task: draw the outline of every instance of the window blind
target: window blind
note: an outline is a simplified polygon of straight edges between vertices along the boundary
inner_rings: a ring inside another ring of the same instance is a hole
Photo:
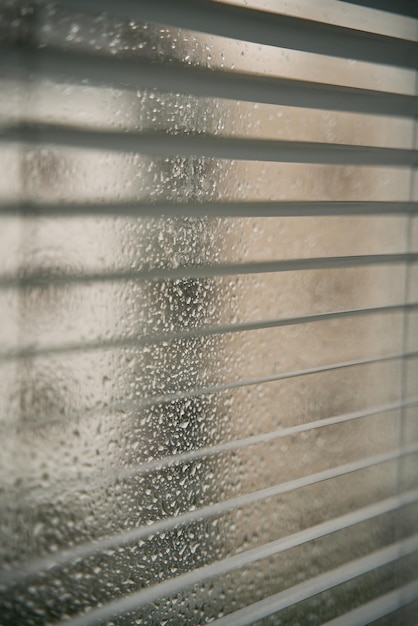
[[[117,0],[3,1],[0,13],[0,162],[0,427],[2,443],[0,457],[0,621],[1,625],[254,624],[271,625],[417,624],[418,500],[417,481],[418,439],[418,177],[417,99],[418,18],[415,3],[327,0]]]

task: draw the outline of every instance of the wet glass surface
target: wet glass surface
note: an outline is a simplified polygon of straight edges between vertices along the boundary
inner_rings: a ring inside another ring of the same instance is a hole
[[[264,216],[260,203],[303,202],[407,202],[415,199],[414,174],[408,166],[339,165],[319,162],[305,163],[204,156],[207,137],[271,140],[411,149],[414,124],[409,119],[196,97],[143,89],[97,88],[80,66],[78,80],[39,79],[35,62],[26,81],[2,71],[1,129],[17,128],[16,136],[1,136],[0,221],[0,621],[4,626],[53,624],[92,611],[83,624],[204,624],[414,535],[417,506],[413,498],[399,514],[394,496],[417,489],[417,360],[418,341],[417,263],[406,263],[405,252],[417,252],[417,220],[401,209],[391,214],[345,215],[339,205],[333,215]],[[38,54],[57,48],[109,58],[196,66],[222,72],[258,74],[405,94],[415,91],[412,71],[251,44],[164,26],[72,11],[58,2],[13,18],[5,11],[0,23],[4,45],[31,31]],[[280,624],[318,624],[373,598],[412,578],[412,556],[408,566],[390,564],[282,613]],[[315,15],[304,1],[279,9],[325,22],[337,4],[328,0]],[[176,136],[198,138],[196,156],[164,154]],[[40,131],[31,142],[19,134],[23,123],[51,125],[59,128],[53,143]],[[369,28],[360,18],[376,14],[352,8],[339,18],[346,26]],[[149,155],[142,140],[145,132],[164,137],[159,154]],[[125,138],[136,131],[139,145],[127,151],[114,146],[117,131]],[[412,39],[415,22],[402,20],[391,33]],[[252,215],[228,215],[230,208],[252,203]],[[222,204],[226,214],[210,218],[202,208]],[[381,14],[376,33],[392,29]],[[250,553],[283,539],[270,553]],[[399,461],[399,448],[410,446],[409,454]],[[88,145],[98,137],[105,142],[100,149]],[[277,615],[260,622],[279,624]]]

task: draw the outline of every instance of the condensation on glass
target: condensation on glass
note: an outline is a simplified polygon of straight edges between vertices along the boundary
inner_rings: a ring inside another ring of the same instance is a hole
[[[416,70],[288,49],[179,28],[164,21],[149,22],[102,10],[93,0],[82,10],[63,2],[5,2],[0,21],[2,44],[0,118],[0,265],[0,621],[1,625],[89,624],[321,624],[371,604],[384,597],[390,615],[406,597],[399,618],[412,625],[416,616],[417,514],[418,217],[416,120],[365,106],[363,111],[332,105],[333,89],[366,90],[389,102],[391,96],[414,98]],[[230,2],[241,12],[251,8],[416,42],[418,21],[331,0],[269,3]],[[329,104],[271,103],[257,89],[259,78],[329,87]],[[211,96],[185,69],[236,83],[236,95]],[[151,85],[149,76],[163,68],[179,73],[178,88]],[[240,78],[255,82],[251,95],[240,89]]]

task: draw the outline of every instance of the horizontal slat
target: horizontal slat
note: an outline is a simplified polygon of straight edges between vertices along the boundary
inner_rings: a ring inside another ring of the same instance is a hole
[[[293,141],[278,141],[180,134],[172,135],[165,133],[104,132],[67,126],[21,124],[16,126],[0,129],[0,141],[39,146],[49,145],[70,147],[111,152],[142,154],[167,158],[203,156],[207,158],[241,160],[341,165],[371,166],[414,167],[418,165],[418,151],[394,148],[377,148],[377,147]]]
[[[189,523],[205,520],[274,497],[288,493],[332,479],[342,477],[357,471],[374,467],[378,465],[418,453],[418,446],[411,446],[400,451],[393,451],[380,454],[319,472],[283,483],[232,498],[223,502],[219,502],[147,525],[129,530],[117,535],[80,545],[62,552],[27,563],[12,571],[0,572],[0,584],[8,585],[23,579],[40,574],[44,570],[67,564],[79,559],[83,559],[104,550],[125,546],[155,534],[162,533]],[[398,502],[400,507],[404,496],[400,496]]]
[[[413,119],[348,113],[206,98],[177,94],[159,94],[145,90],[133,91],[82,85],[53,83],[34,77],[30,89],[25,96],[25,124],[55,124],[101,131],[146,132],[166,132],[168,128],[186,134],[210,135],[251,139],[312,142],[408,149],[412,149]],[[23,85],[22,80],[2,80],[4,96],[0,101],[0,123],[6,125],[20,124],[22,120],[20,101]],[[311,63],[299,63],[296,59],[294,63],[286,63],[289,67],[278,70],[278,75],[296,80],[310,80],[313,75],[317,81],[322,79],[316,74],[307,74]],[[358,84],[353,80],[346,86],[383,90],[392,90],[392,83],[388,76],[383,84]],[[344,84],[345,71],[340,70],[336,75],[329,79],[329,84]],[[291,68],[295,64],[304,66],[307,76],[292,74]],[[401,93],[401,85],[393,84],[393,89]],[[247,70],[234,68],[235,72]],[[326,0],[334,3],[340,0]],[[327,80],[326,72],[323,81]]]
[[[85,352],[155,344],[191,338],[243,332],[298,325],[331,320],[376,315],[389,314],[402,311],[411,312],[418,309],[418,303],[407,303],[409,304],[392,305],[380,307],[330,312],[325,313],[239,324],[211,327],[203,327],[158,334],[154,335],[149,334],[115,337],[108,339],[98,339],[94,341],[87,341],[64,344],[40,346],[36,347],[32,345],[8,351],[0,352],[0,362],[12,360],[30,359],[53,354],[62,354],[72,352]]]
[[[397,14],[409,16],[414,18],[418,18],[418,6],[415,0],[343,0],[346,2],[353,4],[390,12]]]
[[[247,626],[258,620],[303,601],[378,568],[393,562],[405,556],[412,554],[418,550],[418,536],[416,535],[410,538],[373,553],[332,570],[261,601],[212,622],[218,626]],[[85,626],[96,623],[93,621],[82,621],[82,617],[71,622],[71,626]]]
[[[82,204],[61,203],[57,204],[38,204],[24,200],[20,202],[5,204],[0,204],[0,216],[12,216],[16,215],[29,218],[44,217],[117,216],[184,217],[299,217],[322,216],[348,216],[393,215],[414,214],[418,213],[418,202],[376,202],[372,201],[358,202],[343,201],[337,202],[325,201],[321,202],[315,201],[244,202],[205,202],[199,203],[195,202],[177,203],[164,202],[144,203],[140,201],[130,203],[106,202],[94,204],[90,203]]]
[[[418,46],[415,42],[296,17],[225,4],[208,0],[178,0],[174,3],[170,0],[142,0],[138,3],[133,0],[118,0],[117,4],[111,0],[60,0],[61,4],[67,5],[73,10],[89,11],[98,14],[105,12],[115,17],[158,23],[204,33],[261,44],[299,50],[319,54],[362,60],[370,62],[416,68],[418,61]]]
[[[145,59],[122,59],[78,52],[73,53],[47,48],[34,51],[28,50],[7,48],[0,51],[0,67],[3,75],[17,77],[23,80],[45,78],[58,82],[82,84],[133,89],[149,90],[217,98],[318,109],[412,117],[418,114],[418,101],[414,96],[310,82],[223,71],[216,71],[194,67],[188,67],[173,63],[167,64],[152,62]]]
[[[350,413],[312,421],[273,431],[213,445],[197,448],[193,450],[146,462],[139,465],[123,468],[100,469],[100,474],[78,472],[76,478],[70,477],[58,485],[59,490],[83,486],[87,486],[91,480],[97,487],[97,479],[104,481],[125,480],[170,468],[186,464],[222,454],[262,444],[308,432],[370,417],[400,410],[400,409],[418,406],[418,399],[414,398],[408,401],[388,404]],[[42,498],[49,495],[52,497],[57,488],[56,483],[49,488],[41,487]],[[33,490],[31,494],[36,500],[36,494]],[[24,489],[20,489],[20,494],[24,494]],[[23,432],[24,427],[18,430]]]
[[[90,626],[98,624],[130,611],[134,611],[145,605],[156,601],[166,596],[177,593],[190,586],[201,583],[215,576],[219,576],[239,567],[243,567],[259,560],[271,557],[285,549],[304,543],[300,535],[306,534],[313,539],[318,538],[314,528],[300,534],[263,546],[228,559],[174,578],[157,585],[113,601],[80,617],[71,620],[70,626]],[[368,555],[285,590],[265,600],[258,602],[212,622],[213,624],[238,625],[250,624],[260,618],[308,598],[365,573],[394,561],[402,555],[406,556],[418,551],[418,534],[412,537],[394,544]],[[334,519],[334,526],[328,522],[327,528],[329,534],[338,529],[338,521]]]
[[[286,0],[277,0],[274,4],[265,2],[265,0],[245,0],[245,7],[275,13],[290,15],[307,19],[373,33],[414,41],[418,41],[418,33],[415,21],[412,17],[397,15],[396,19],[381,6],[385,4],[385,0],[376,0],[380,5],[370,9],[365,1],[364,6],[351,6],[347,5],[348,0],[323,0],[313,3],[309,0],[298,0],[298,4],[290,3]],[[242,0],[214,0],[237,6],[243,5]],[[346,2],[342,6],[341,1]]]
[[[262,341],[268,327],[279,342],[289,333],[274,327],[297,326],[302,333],[325,332],[350,332],[352,337],[358,335],[361,326],[367,333],[373,332],[374,324],[380,324],[382,334],[392,326],[386,315],[400,320],[398,313],[403,313],[405,265],[382,266],[337,270],[263,274],[205,279],[101,284],[90,283],[64,288],[25,290],[12,289],[4,293],[0,306],[5,321],[0,330],[0,352],[3,357],[20,358],[63,351],[80,360],[84,346],[86,359],[95,359],[99,367],[100,353],[105,358],[112,356],[108,350],[120,348],[178,341],[203,347],[204,337],[224,351],[219,342],[223,333],[240,333],[239,342],[249,336],[245,331],[261,331],[258,336]],[[41,303],[46,314],[50,296],[56,303],[77,302],[77,315],[63,334],[60,322],[39,326],[34,335],[25,324],[18,333],[17,312],[22,304],[25,308],[35,301]],[[103,319],[102,310],[110,302],[118,304],[122,295],[130,293],[133,288],[137,304],[141,302],[146,306],[136,307],[133,323],[122,318],[116,328],[112,319]],[[53,232],[54,224],[50,222],[49,240],[57,249],[62,241],[73,247],[74,240],[68,224],[60,225],[60,233]],[[216,302],[217,310],[211,309],[189,321],[185,314],[192,313],[196,304]],[[19,258],[5,248],[2,252],[11,273],[19,269]],[[149,306],[156,298],[164,305],[165,317],[155,318]],[[411,292],[406,310],[412,323],[418,295]],[[293,295],[295,282],[303,286],[302,297],[297,300],[286,298],[285,294]],[[351,248],[348,235],[345,241],[333,240],[331,244],[335,250],[344,246]],[[340,360],[363,356],[374,356],[370,353],[346,354],[339,353]],[[283,233],[281,252],[285,257],[287,244],[293,241]],[[321,288],[321,298],[313,300],[312,295],[318,284]],[[90,325],[86,333],[83,311],[88,311]],[[191,291],[195,294],[194,301],[187,304],[185,294]],[[344,282],[350,290],[335,290],[335,285]],[[78,247],[69,254],[82,258],[84,250],[78,251]],[[160,300],[166,293],[175,295],[173,301]],[[359,253],[374,245],[366,239]],[[75,235],[84,236],[83,226],[77,225]],[[259,253],[269,257],[270,250],[264,246]],[[400,236],[406,225],[403,218],[399,228]],[[273,247],[278,243],[273,233],[271,240]],[[244,254],[251,259],[252,253],[247,249]],[[387,345],[387,353],[397,347]],[[338,319],[334,322],[330,317],[335,313]],[[358,320],[358,325],[351,321],[351,316]],[[24,266],[30,266],[30,255]],[[388,223],[387,233],[394,226]],[[336,360],[330,353],[327,360]],[[376,333],[376,339],[383,345],[380,337]],[[230,248],[224,254],[232,256]],[[152,227],[158,232],[159,224]],[[15,268],[10,262],[16,259]],[[91,231],[94,238],[94,223]],[[139,348],[138,356],[144,352]]]
[[[59,285],[79,283],[133,281],[144,280],[193,278],[267,273],[276,272],[344,268],[374,265],[381,265],[405,263],[414,263],[418,261],[418,253],[404,253],[402,254],[362,255],[333,257],[318,257],[278,261],[219,265],[202,265],[190,267],[182,267],[170,269],[157,269],[137,271],[133,270],[123,270],[103,273],[53,274],[43,274],[0,276],[0,288],[31,288],[52,285]]]
[[[286,380],[299,377],[353,367],[386,362],[401,359],[413,359],[418,357],[418,352],[402,352],[378,357],[374,357],[315,367],[269,376],[243,380],[210,386],[203,388],[189,389],[186,391],[176,392],[147,398],[142,401],[137,401],[134,406],[139,409],[142,406],[150,406],[156,403],[169,402],[178,399],[183,399],[203,395],[207,395],[231,389],[240,388],[272,382],[276,382],[282,380]],[[120,403],[116,406],[123,408],[124,404]]]
[[[121,401],[113,403],[107,403],[105,408],[91,408],[72,414],[41,419],[37,416],[29,416],[26,421],[28,428],[46,427],[61,422],[67,423],[98,412],[109,411],[137,411],[144,408],[173,401],[218,393],[225,391],[286,380],[348,368],[382,363],[404,359],[413,359],[418,357],[418,352],[401,352],[384,356],[348,361],[283,373],[272,376],[241,380],[205,387],[193,388],[182,391],[138,398],[134,401]],[[11,422],[7,422],[5,426],[10,426]]]
[[[378,597],[377,599],[343,615],[327,622],[322,626],[364,626],[371,623],[380,618],[391,614],[413,602],[418,599],[418,579],[406,585],[399,588],[394,591]]]

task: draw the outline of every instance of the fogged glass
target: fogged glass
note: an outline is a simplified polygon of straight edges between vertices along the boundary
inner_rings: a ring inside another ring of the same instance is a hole
[[[413,535],[418,506],[411,495],[400,516],[394,496],[416,487],[416,427],[417,319],[416,263],[402,263],[404,253],[416,251],[416,220],[406,214],[268,217],[227,215],[230,204],[290,201],[406,202],[411,199],[412,173],[407,167],[288,163],[244,159],[150,155],[145,151],[114,149],[110,132],[200,136],[202,152],[207,136],[412,148],[413,123],[407,119],[246,103],[135,89],[98,88],[87,79],[71,82],[38,78],[35,67],[26,82],[3,69],[0,120],[5,129],[27,122],[104,135],[106,142],[100,150],[81,138],[72,146],[62,133],[54,142],[7,139],[1,146],[0,345],[1,624],[49,625],[86,613],[78,624],[205,624]],[[39,51],[54,47],[118,58],[174,62],[232,72],[258,73],[408,94],[414,93],[413,72],[249,44],[100,14],[76,14],[58,4],[43,5],[35,17],[9,3],[3,19],[5,45],[29,27]],[[413,567],[387,563],[383,568],[281,613],[280,624],[318,624],[350,609],[379,595],[413,578]],[[226,215],[209,216],[211,208],[222,205]],[[409,448],[404,461],[398,460],[400,446]],[[315,526],[317,535],[296,535]],[[375,258],[358,265],[354,256]],[[360,509],[357,524],[347,516]],[[387,510],[372,508],[387,500]],[[277,615],[262,623],[279,623]]]

